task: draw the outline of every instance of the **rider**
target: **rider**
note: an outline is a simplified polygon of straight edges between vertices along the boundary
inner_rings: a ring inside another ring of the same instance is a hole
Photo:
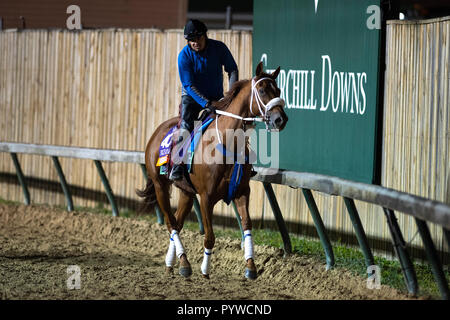
[[[207,38],[207,28],[205,24],[199,20],[191,19],[186,24],[184,30],[184,36],[187,41],[187,45],[182,49],[178,56],[178,66],[179,74],[182,85],[182,97],[181,122],[180,129],[192,132],[194,125],[194,121],[198,119],[199,114],[204,108],[209,113],[215,113],[215,109],[211,104],[212,101],[217,101],[223,97],[223,76],[222,65],[229,76],[229,88],[238,78],[238,67],[231,53],[227,47],[223,42]],[[172,180],[177,180],[182,179],[184,170],[181,164],[175,163],[169,178]],[[184,134],[180,134],[177,143],[182,142]]]

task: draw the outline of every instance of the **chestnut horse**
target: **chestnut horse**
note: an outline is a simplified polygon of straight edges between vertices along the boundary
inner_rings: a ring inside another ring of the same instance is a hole
[[[221,142],[227,147],[227,134],[241,128],[242,132],[256,121],[265,121],[267,129],[282,130],[285,126],[288,119],[283,109],[284,105],[284,100],[280,98],[280,91],[275,81],[278,75],[280,68],[270,74],[263,72],[262,62],[256,68],[256,76],[250,80],[242,80],[235,83],[223,99],[212,104],[217,108],[215,119],[210,125],[214,137],[213,141],[206,139],[201,139],[203,153],[207,150],[212,150],[212,154],[218,151],[211,143],[217,144],[216,139]],[[159,146],[169,130],[177,124],[180,118],[176,117],[164,122],[158,127],[151,137],[146,147],[145,156],[145,163],[149,178],[145,189],[136,191],[139,196],[144,198],[144,203],[150,211],[156,200],[164,216],[170,236],[169,248],[166,257],[166,272],[172,273],[177,256],[179,260],[179,272],[183,277],[188,277],[193,273],[180,237],[180,233],[182,229],[186,215],[191,211],[195,194],[185,188],[181,188],[178,206],[175,215],[171,212],[169,188],[172,183],[165,175],[161,175],[156,165],[159,154]],[[226,161],[223,154],[223,161],[216,163],[193,162],[189,176],[194,189],[200,196],[200,208],[205,231],[204,238],[204,255],[201,270],[203,276],[209,279],[211,253],[215,243],[212,221],[213,208],[218,201],[224,199],[227,192],[233,165]],[[248,210],[250,189],[249,182],[251,175],[252,165],[247,162],[243,164],[243,174],[234,196],[234,200],[241,219],[244,232],[244,258],[246,263],[245,278],[255,279],[257,275],[253,254],[253,241],[251,235],[252,225]],[[248,157],[249,151],[246,143],[243,149]],[[196,153],[196,157],[204,155]],[[175,182],[176,187],[180,186]]]

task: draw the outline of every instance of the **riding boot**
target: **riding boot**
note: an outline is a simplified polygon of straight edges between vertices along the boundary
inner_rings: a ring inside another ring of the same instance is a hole
[[[181,119],[180,130],[187,130],[187,132],[191,132],[194,127],[194,121],[197,120],[199,112],[203,109],[191,96],[184,94],[182,97],[181,115]],[[176,163],[173,167],[171,172],[169,176],[169,179],[174,181],[182,179],[184,174],[184,165],[180,163]],[[173,148],[184,140],[181,135],[175,144]]]
[[[182,163],[174,163],[171,172],[169,176],[169,179],[173,181],[180,180],[183,178],[184,172],[184,167]],[[183,137],[181,136],[179,136],[173,147],[174,148],[181,143],[182,143],[183,139]]]
[[[175,164],[173,167],[169,177],[169,179],[175,181],[180,180],[183,178],[184,172],[184,168],[182,164]]]

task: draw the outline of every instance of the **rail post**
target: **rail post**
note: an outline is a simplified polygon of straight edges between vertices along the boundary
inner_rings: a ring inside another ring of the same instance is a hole
[[[158,224],[163,225],[164,223],[164,217],[161,211],[157,202],[156,202],[155,206],[155,210]],[[146,181],[149,179],[145,164],[140,163],[140,166],[143,173],[144,177]]]
[[[115,217],[119,216],[119,211],[116,204],[115,198],[103,168],[101,162],[98,160],[94,160],[94,162],[100,176],[102,182],[104,186],[105,190],[106,193],[112,208],[112,212]]]
[[[274,192],[271,184],[267,182],[263,182],[263,185],[270,204],[279,229],[280,233],[282,237],[284,249],[284,256],[288,255],[292,253],[292,247],[290,239],[285,222],[280,209]]]
[[[334,254],[331,243],[327,235],[325,227],[322,219],[319,212],[313,196],[311,190],[303,188],[302,187],[302,191],[309,208],[311,214],[317,231],[321,242],[325,252],[326,258],[326,270],[331,269],[335,264]]]
[[[74,207],[71,193],[69,188],[59,161],[57,156],[51,156],[52,159],[58,175],[60,180],[61,186],[66,199],[67,205],[68,210],[69,212],[74,210]]]
[[[411,260],[406,248],[406,244],[404,240],[396,218],[395,214],[393,210],[387,208],[383,208],[387,221],[393,242],[394,249],[400,262],[404,276],[406,285],[409,293],[416,295],[418,290],[418,286],[417,279],[414,267]]]
[[[447,245],[450,251],[450,231],[448,229],[444,228],[442,228],[443,232],[447,242]]]
[[[374,258],[372,253],[362,224],[357,210],[353,199],[345,197],[343,197],[348,212],[358,241],[365,258],[365,262],[367,267],[374,265]]]
[[[231,201],[233,209],[233,210],[235,214],[238,224],[241,234],[241,246],[243,249],[244,239],[244,233],[241,221],[241,217],[240,216],[236,205],[234,201],[234,200]]]
[[[29,192],[24,175],[22,170],[16,153],[10,153],[11,156],[15,167],[19,182],[22,188],[24,196],[24,201],[26,205],[30,205],[31,201],[30,200],[30,196]]]
[[[199,227],[199,231],[202,236],[205,232],[204,233],[204,228],[202,220],[201,211],[200,205],[198,199],[196,195],[194,195],[193,201],[194,209],[197,219]]]
[[[439,258],[435,247],[433,242],[426,222],[420,219],[415,218],[416,223],[424,245],[426,250],[425,250],[432,269],[432,272],[440,292],[443,299],[448,300],[450,299],[450,294],[446,278],[442,268],[442,265]]]

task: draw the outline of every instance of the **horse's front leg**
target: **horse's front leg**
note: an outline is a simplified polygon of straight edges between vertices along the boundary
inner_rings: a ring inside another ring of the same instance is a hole
[[[257,275],[257,270],[254,261],[254,256],[253,241],[251,232],[252,228],[252,223],[249,214],[248,209],[250,189],[248,188],[242,195],[238,197],[234,200],[240,216],[242,220],[242,227],[244,231],[244,258],[246,262],[245,277],[249,279],[256,279]]]
[[[203,223],[204,228],[205,232],[204,239],[204,254],[203,261],[201,266],[201,270],[203,277],[209,279],[211,260],[212,251],[215,243],[215,236],[213,231],[212,222],[212,216],[214,205],[210,198],[207,194],[202,194],[200,204]]]

